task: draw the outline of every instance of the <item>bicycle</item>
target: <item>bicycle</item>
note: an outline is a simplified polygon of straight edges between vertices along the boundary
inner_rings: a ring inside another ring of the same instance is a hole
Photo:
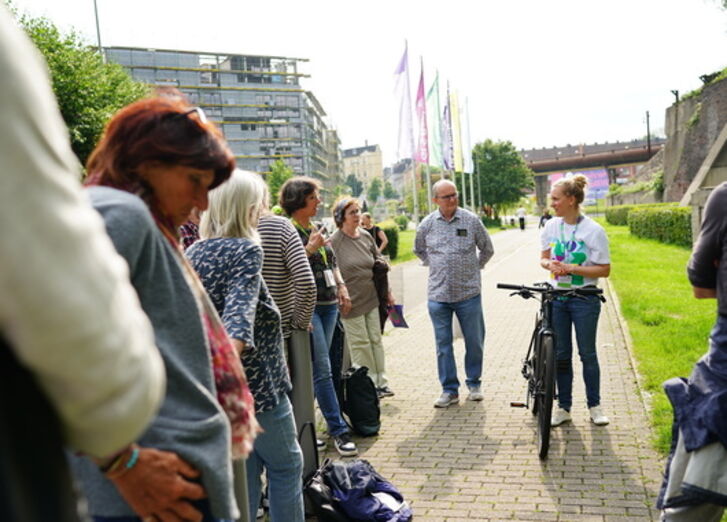
[[[535,325],[521,372],[528,383],[526,402],[511,402],[511,407],[522,407],[531,409],[533,416],[537,415],[538,456],[541,460],[546,459],[549,450],[552,407],[555,394],[556,363],[555,358],[555,335],[551,321],[551,302],[558,297],[584,298],[593,295],[598,295],[600,300],[605,302],[601,289],[594,286],[574,288],[555,288],[547,283],[537,283],[533,286],[516,285],[499,283],[496,288],[515,290],[510,296],[517,295],[525,299],[535,298],[540,300],[540,309],[536,316]]]

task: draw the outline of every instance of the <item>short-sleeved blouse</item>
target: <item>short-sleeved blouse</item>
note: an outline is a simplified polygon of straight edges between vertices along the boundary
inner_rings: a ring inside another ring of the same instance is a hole
[[[199,275],[231,338],[239,340],[246,344],[242,359],[257,413],[271,410],[278,404],[280,395],[292,389],[283,353],[283,342],[280,314],[262,278],[261,272],[263,255],[261,247],[250,239],[242,238],[216,238],[200,240],[190,247],[186,253],[192,265]]]

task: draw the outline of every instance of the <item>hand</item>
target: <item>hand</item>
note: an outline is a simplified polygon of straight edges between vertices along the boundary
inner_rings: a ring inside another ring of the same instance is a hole
[[[395,299],[391,291],[389,291],[387,297],[387,304],[389,307],[393,307],[395,304]]]
[[[559,261],[555,260],[550,260],[548,264],[548,270],[557,276],[561,276],[566,275],[569,273],[568,269],[568,265]]]
[[[309,332],[313,332],[314,328],[314,327],[313,323],[310,323],[307,328],[308,333]]]
[[[198,478],[200,473],[174,453],[150,448],[140,448],[137,463],[130,469],[110,479],[114,484],[121,495],[140,517],[165,522],[201,522],[202,514],[187,501],[205,498],[206,494],[202,486],[189,480]]]
[[[310,246],[310,250],[316,250],[325,244],[326,244],[326,239],[323,234],[323,229],[319,229],[310,234],[307,245]]]
[[[340,308],[341,314],[345,317],[350,311],[352,306],[350,298],[347,289],[344,284],[338,287],[338,303]]]

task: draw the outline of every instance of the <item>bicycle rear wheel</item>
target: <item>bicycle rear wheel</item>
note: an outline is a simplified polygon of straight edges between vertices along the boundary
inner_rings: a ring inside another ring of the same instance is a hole
[[[539,354],[537,393],[536,398],[538,416],[537,420],[538,430],[538,450],[540,459],[546,459],[548,454],[550,441],[552,408],[555,389],[555,356],[553,339],[552,335],[545,334],[541,338]]]

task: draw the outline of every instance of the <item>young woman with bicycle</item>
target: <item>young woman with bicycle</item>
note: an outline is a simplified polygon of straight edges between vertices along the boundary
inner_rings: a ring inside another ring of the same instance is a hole
[[[604,230],[598,223],[580,213],[580,205],[584,199],[587,178],[579,174],[572,177],[561,179],[553,185],[550,195],[556,217],[547,222],[541,235],[541,266],[550,272],[549,283],[556,288],[575,288],[596,285],[599,277],[608,277],[610,272],[609,244]],[[572,331],[575,327],[578,351],[583,368],[583,376],[586,392],[587,404],[592,422],[597,425],[605,425],[610,422],[600,406],[600,370],[596,350],[596,334],[601,302],[597,295],[558,297],[552,302],[552,323],[556,341],[556,379],[558,398],[558,407],[553,413],[551,425],[556,426],[571,420],[573,371],[572,362]]]

